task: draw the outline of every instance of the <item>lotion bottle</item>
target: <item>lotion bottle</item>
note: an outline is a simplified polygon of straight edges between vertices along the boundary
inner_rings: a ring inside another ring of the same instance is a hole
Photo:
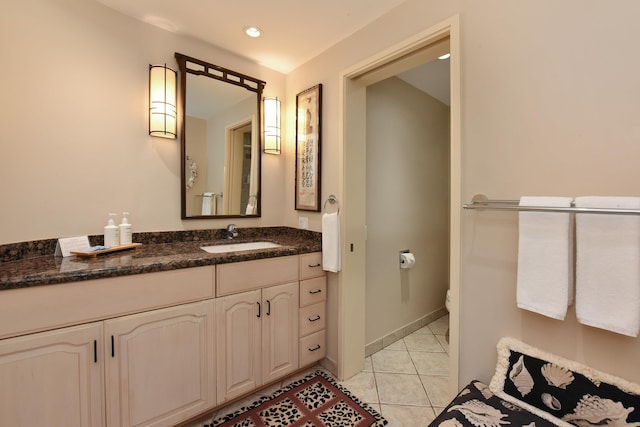
[[[110,217],[107,224],[104,228],[104,247],[108,248],[120,245],[119,244],[119,235],[118,228],[114,222],[115,213],[110,213],[109,215]]]
[[[122,220],[119,226],[119,233],[120,245],[128,245],[132,243],[132,225],[128,222],[128,218],[129,212],[123,212]]]

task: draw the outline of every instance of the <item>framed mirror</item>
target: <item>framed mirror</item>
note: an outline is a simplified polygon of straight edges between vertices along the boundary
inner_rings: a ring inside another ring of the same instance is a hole
[[[179,106],[181,149],[181,219],[256,217],[261,216],[261,149],[262,143],[261,120],[261,106],[262,92],[266,82],[180,53],[175,53],[180,74],[179,97]]]

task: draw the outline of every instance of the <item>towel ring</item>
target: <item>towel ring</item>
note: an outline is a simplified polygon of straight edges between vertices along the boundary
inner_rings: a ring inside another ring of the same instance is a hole
[[[325,202],[323,206],[323,212],[327,213],[326,212],[327,203],[329,203],[332,205],[337,205],[337,212],[339,215],[340,209],[339,203],[335,195],[331,194]]]

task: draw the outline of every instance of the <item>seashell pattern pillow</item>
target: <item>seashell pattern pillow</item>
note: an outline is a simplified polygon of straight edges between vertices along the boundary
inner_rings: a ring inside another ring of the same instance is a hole
[[[489,388],[498,396],[506,400],[520,405],[540,416],[561,425],[569,426],[573,425],[582,426],[610,425],[640,427],[640,386],[569,360],[543,351],[511,338],[502,338],[498,344],[498,361],[495,373]]]
[[[487,385],[475,380],[460,391],[456,398],[430,423],[428,427],[517,427],[521,426],[530,427],[554,427],[554,424],[494,395]]]

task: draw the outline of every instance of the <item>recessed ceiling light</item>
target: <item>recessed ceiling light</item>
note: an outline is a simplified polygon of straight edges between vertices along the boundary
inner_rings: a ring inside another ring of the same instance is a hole
[[[439,56],[438,59],[442,60],[450,58],[450,53],[446,53],[446,54]]]
[[[256,38],[261,36],[262,32],[259,27],[252,26],[248,26],[244,28],[245,35],[246,33],[249,37]]]

